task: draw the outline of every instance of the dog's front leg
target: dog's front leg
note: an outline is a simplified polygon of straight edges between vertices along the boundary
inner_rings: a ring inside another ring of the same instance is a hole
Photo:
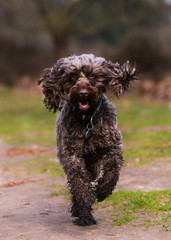
[[[97,185],[95,189],[96,196],[98,200],[98,201],[102,201],[111,194],[115,187],[119,178],[119,173],[121,168],[123,164],[123,159],[122,150],[120,146],[119,145],[117,149],[115,145],[115,147],[109,150],[108,153],[104,154],[104,155],[101,160],[101,169],[99,177],[97,180]]]
[[[91,225],[96,223],[91,212],[92,208],[91,207],[95,200],[95,195],[90,184],[89,174],[85,167],[84,160],[79,158],[74,155],[67,158],[67,157],[63,159],[62,164],[65,172],[67,176],[68,183],[70,190],[71,193],[73,197],[73,205],[71,209],[72,214],[74,217],[74,215],[78,217],[78,219],[74,222],[78,225]]]

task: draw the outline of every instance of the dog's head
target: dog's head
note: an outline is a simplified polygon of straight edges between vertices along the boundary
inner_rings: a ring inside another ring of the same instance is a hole
[[[59,107],[61,100],[65,100],[69,101],[72,105],[82,111],[87,111],[97,105],[102,95],[108,87],[112,88],[115,95],[120,95],[123,91],[128,89],[130,82],[135,79],[135,66],[131,67],[128,61],[122,67],[117,63],[115,64],[100,57],[96,57],[92,54],[82,54],[84,55],[77,56],[75,55],[67,58],[63,58],[57,61],[52,68],[46,69],[44,74],[38,83],[41,84],[43,91],[44,97],[45,95],[44,102],[45,106],[51,111],[56,112]]]

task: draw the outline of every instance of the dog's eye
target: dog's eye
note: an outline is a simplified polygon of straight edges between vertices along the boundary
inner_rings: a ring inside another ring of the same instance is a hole
[[[95,77],[95,76],[92,72],[89,76],[90,79],[94,79]]]
[[[72,80],[75,80],[76,78],[76,74],[75,76],[74,74],[70,76],[71,81]]]

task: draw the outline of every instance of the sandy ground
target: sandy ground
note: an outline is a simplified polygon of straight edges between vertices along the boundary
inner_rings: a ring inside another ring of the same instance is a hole
[[[12,171],[4,171],[3,166],[5,163],[18,162],[30,157],[24,155],[11,157],[2,154],[11,147],[1,141],[0,144],[0,240],[69,240],[109,240],[107,239],[114,240],[154,240],[163,239],[167,240],[171,239],[171,232],[161,231],[160,226],[144,227],[132,227],[125,225],[116,227],[112,227],[112,221],[110,207],[100,208],[98,210],[94,210],[94,217],[98,220],[98,224],[93,226],[83,227],[77,226],[73,224],[73,220],[70,216],[68,209],[71,203],[62,196],[52,196],[52,188],[45,184],[46,180],[49,181],[48,176],[43,176],[43,179],[38,178],[41,176],[29,176],[29,179],[38,181],[34,182],[26,182],[22,184],[9,187],[5,185],[11,181],[21,181],[27,177],[25,174],[18,177],[15,176]],[[122,170],[120,180],[116,190],[140,190],[145,191],[166,189],[170,187],[171,179],[171,175],[169,172],[171,165],[168,161],[163,161],[159,160],[152,164],[144,165],[139,167],[133,166],[125,166]],[[67,180],[60,178],[55,180],[64,186]]]

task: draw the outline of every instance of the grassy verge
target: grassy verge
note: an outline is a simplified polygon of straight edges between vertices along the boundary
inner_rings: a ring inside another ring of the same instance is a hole
[[[170,190],[158,191],[147,192],[135,191],[137,192],[129,191],[119,191],[114,193],[109,197],[107,198],[105,202],[99,203],[96,205],[107,206],[113,206],[112,217],[114,226],[120,226],[124,224],[130,224],[133,226],[143,226],[148,227],[154,225],[158,225],[162,226],[163,230],[167,231],[171,230],[171,192],[171,188]]]
[[[24,166],[27,171],[28,175],[29,174],[33,172],[37,174],[46,173],[50,175],[51,176],[59,177],[60,176],[65,176],[61,166],[59,162],[54,161],[54,158],[48,157],[50,156],[40,157],[39,156],[34,159],[28,161],[20,162],[20,166]]]
[[[117,109],[118,117],[118,123],[119,127],[122,131],[124,147],[124,154],[126,162],[140,164],[145,163],[149,163],[153,160],[159,158],[163,158],[171,156],[171,108],[169,107],[169,103],[157,103],[144,101],[140,99],[124,98],[121,100],[117,100],[115,103]]]
[[[134,98],[129,98],[125,96],[122,99],[114,101],[117,109],[118,119],[118,127],[122,130],[124,146],[124,155],[127,162],[135,162],[136,164],[147,163],[156,158],[171,156],[171,141],[170,137],[171,131],[171,108],[169,108],[168,104],[164,104],[151,102],[146,102],[140,99]],[[42,98],[41,94],[28,94],[19,92],[16,90],[0,90],[0,134],[2,139],[14,146],[27,146],[32,143],[49,148],[53,148],[56,146],[55,127],[56,114],[49,113],[42,104]]]
[[[32,159],[29,159],[15,163],[8,163],[3,166],[4,171],[7,171],[11,169],[9,168],[14,168],[19,169],[21,168],[25,170],[28,175],[33,174],[31,173],[38,174],[46,174],[53,177],[60,177],[60,176],[64,177],[65,175],[61,166],[59,162],[57,161],[56,160],[56,156],[53,155],[55,154],[51,154],[47,155],[47,154],[44,156],[38,156]]]
[[[0,131],[0,135],[2,139],[12,145],[19,146],[25,146],[31,143],[36,143],[42,145],[46,145],[49,147],[55,146],[55,123],[56,115],[50,113],[43,107],[41,95],[35,95],[23,93],[16,90],[0,90],[0,127],[1,125]]]

